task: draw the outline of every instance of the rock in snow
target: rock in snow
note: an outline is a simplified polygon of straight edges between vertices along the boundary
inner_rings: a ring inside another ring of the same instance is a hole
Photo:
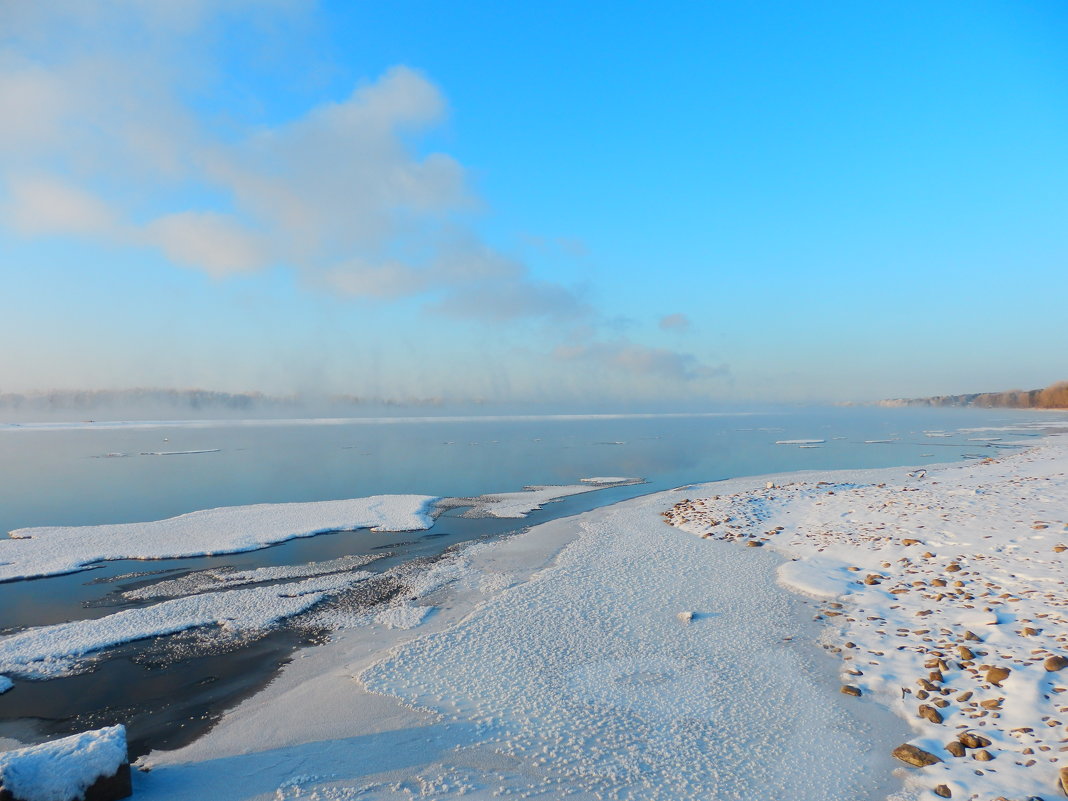
[[[942,761],[940,758],[922,749],[910,744],[902,744],[893,750],[892,755],[896,758],[911,765],[918,767],[923,767],[935,764]]]
[[[129,797],[132,793],[125,727],[120,725],[75,735],[40,745],[0,753],[0,801],[111,801]]]

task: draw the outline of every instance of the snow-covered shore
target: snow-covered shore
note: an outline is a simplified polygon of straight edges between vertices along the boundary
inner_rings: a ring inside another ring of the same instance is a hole
[[[677,527],[710,539],[765,545],[792,559],[777,570],[780,583],[822,601],[818,619],[827,624],[824,646],[840,657],[843,691],[874,699],[899,714],[913,729],[907,742],[929,756],[905,748],[901,755],[930,765],[899,770],[908,788],[921,798],[1014,799],[1062,796],[1068,762],[1068,498],[1068,437],[1061,434],[1026,452],[959,465],[940,466],[899,476],[890,471],[868,478],[847,474],[818,481],[798,476],[744,493],[696,493],[664,514]]]
[[[867,700],[857,704],[838,693],[835,664],[815,644],[820,631],[808,602],[775,585],[776,555],[701,540],[663,524],[660,515],[689,489],[651,495],[540,526],[501,541],[468,546],[434,565],[423,582],[412,580],[408,607],[434,607],[418,626],[408,629],[371,625],[341,630],[329,645],[306,651],[266,690],[229,713],[215,730],[182,750],[151,754],[141,762],[152,771],[136,777],[139,797],[182,800],[218,793],[219,786],[240,788],[218,797],[258,799],[531,798],[716,798],[787,797],[808,800],[882,798],[896,787],[889,752],[908,730],[887,711]],[[739,491],[758,485],[750,478],[735,483]]]
[[[404,588],[384,611],[337,628],[329,644],[301,652],[272,685],[227,713],[216,729],[183,749],[146,756],[134,778],[137,797],[148,799],[231,799],[560,798],[655,798],[934,799],[935,791],[964,799],[1054,798],[1066,732],[1068,670],[1053,670],[1068,638],[1061,541],[1068,541],[1068,437],[1051,437],[1032,450],[989,460],[911,470],[900,468],[744,478],[657,493],[541,525],[502,540],[465,545],[428,564],[406,566],[392,577]],[[907,767],[889,754],[906,742],[942,760],[925,768]]]

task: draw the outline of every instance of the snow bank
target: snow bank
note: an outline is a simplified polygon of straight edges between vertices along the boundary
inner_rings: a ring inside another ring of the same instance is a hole
[[[80,798],[98,779],[114,776],[127,763],[127,748],[125,727],[118,725],[94,731],[86,732],[36,746],[0,753],[0,790],[5,790],[23,801],[72,801]]]
[[[790,590],[812,597],[822,599],[836,599],[847,590],[852,577],[840,563],[817,559],[802,561],[790,561],[779,566],[776,573],[778,583]]]
[[[10,679],[4,676],[0,675],[0,695],[12,688],[13,684]]]
[[[75,671],[85,656],[104,649],[146,638],[169,634],[199,626],[218,625],[230,633],[264,629],[279,621],[307,610],[328,596],[366,578],[371,574],[358,572],[324,576],[293,583],[202,594],[168,601],[143,608],[126,610],[101,618],[33,628],[0,639],[0,671],[28,678],[51,678]]]
[[[432,527],[431,508],[437,498],[418,495],[382,495],[348,500],[225,507],[194,512],[160,521],[92,526],[23,528],[10,532],[10,540],[0,540],[0,581],[75,572],[99,561],[122,559],[159,559],[221,554],[253,550],[290,539],[330,532],[369,528],[373,531],[398,531],[423,530]]]

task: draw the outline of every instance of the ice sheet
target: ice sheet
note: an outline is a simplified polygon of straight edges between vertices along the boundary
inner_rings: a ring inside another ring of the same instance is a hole
[[[419,495],[380,495],[347,500],[224,507],[191,513],[159,521],[90,526],[25,528],[10,532],[11,539],[0,540],[0,581],[74,572],[101,561],[120,559],[160,559],[231,553],[253,550],[290,539],[330,532],[369,528],[373,531],[423,530],[432,527],[431,509],[437,498]]]
[[[538,485],[526,487],[523,491],[487,494],[472,499],[473,507],[464,513],[465,517],[521,518],[540,508],[547,503],[571,496],[595,491],[609,487],[641,483],[643,479],[635,478],[585,478],[579,480],[584,483],[569,485]]]

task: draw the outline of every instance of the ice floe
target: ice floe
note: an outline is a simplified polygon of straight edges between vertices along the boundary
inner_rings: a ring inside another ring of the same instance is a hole
[[[123,559],[160,559],[231,553],[253,550],[291,539],[336,531],[350,531],[367,527],[373,531],[411,531],[431,528],[431,513],[436,497],[417,495],[380,495],[347,500],[236,506],[198,511],[159,521],[88,526],[23,528],[10,532],[11,539],[0,540],[0,581],[75,572],[101,561]]]
[[[468,499],[449,499],[448,504],[453,506],[470,504],[471,508],[464,513],[465,517],[521,518],[549,503],[567,497],[612,487],[641,483],[644,479],[636,478],[587,478],[579,481],[583,483],[571,485],[534,485],[517,492],[487,494]]]

